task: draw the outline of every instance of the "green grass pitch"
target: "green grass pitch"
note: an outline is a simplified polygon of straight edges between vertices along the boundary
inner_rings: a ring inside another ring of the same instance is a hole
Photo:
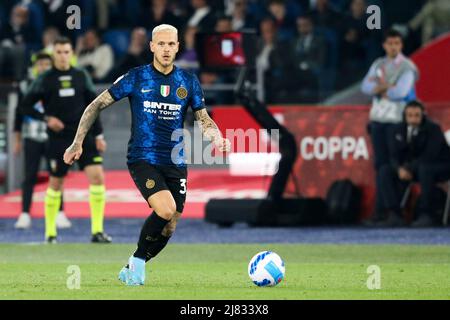
[[[117,244],[109,245],[77,244],[39,245],[0,244],[0,299],[262,299],[266,300],[285,299],[450,299],[450,249],[445,246],[373,245],[238,244],[171,244],[156,258],[147,265],[146,285],[139,287],[126,287],[116,277],[135,246]],[[274,250],[284,259],[286,266],[286,277],[277,287],[259,288],[252,284],[247,274],[247,264],[253,255],[262,250]],[[371,265],[378,265],[381,270],[381,289],[369,290],[366,285],[369,275],[366,268]],[[66,272],[69,265],[78,265],[81,272],[80,289],[67,289],[67,280],[71,275]]]

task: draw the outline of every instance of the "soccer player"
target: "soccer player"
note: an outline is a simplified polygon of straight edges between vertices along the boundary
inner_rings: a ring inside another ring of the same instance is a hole
[[[219,151],[229,151],[230,143],[228,139],[223,138],[217,126],[206,111],[202,89],[196,76],[176,67],[173,63],[179,48],[177,29],[170,25],[163,24],[153,28],[150,48],[154,55],[153,63],[135,68],[117,79],[112,87],[100,94],[86,109],[82,117],[73,144],[65,151],[64,160],[68,165],[82,157],[84,137],[101,111],[115,102],[125,97],[129,98],[132,115],[131,137],[128,146],[128,165],[131,176],[146,201],[153,211],[142,226],[136,250],[119,273],[119,279],[128,285],[143,285],[145,278],[145,263],[156,256],[166,245],[175,229],[185,203],[187,188],[187,173],[184,152],[171,152],[178,147],[179,141],[172,141],[171,136],[174,131],[182,128],[185,115],[189,106],[193,109],[195,118],[200,124],[203,134],[212,141]]]
[[[16,155],[20,153],[23,142],[25,176],[22,185],[22,212],[15,224],[15,228],[20,229],[26,229],[30,228],[32,223],[30,213],[30,209],[32,200],[33,190],[36,183],[41,159],[46,157],[47,127],[45,122],[29,117],[24,117],[19,111],[19,105],[16,109],[14,125],[14,133],[15,139],[14,152]],[[35,60],[33,64],[33,76],[38,76],[52,67],[52,58],[48,53],[41,52],[35,55]],[[56,222],[58,228],[71,228],[71,223],[63,213],[63,197],[61,194],[61,203],[59,213],[57,217]],[[20,90],[23,95],[35,77],[30,78],[20,82]],[[38,102],[33,107],[40,112],[43,112],[42,102]]]
[[[61,195],[64,179],[69,169],[68,165],[64,163],[63,156],[65,149],[71,144],[76,132],[78,123],[87,104],[95,99],[96,95],[91,79],[85,71],[71,66],[70,62],[73,54],[73,49],[70,40],[66,38],[60,38],[55,41],[53,54],[54,64],[50,70],[44,73],[33,82],[29,90],[24,97],[21,106],[22,113],[39,120],[43,120],[47,123],[48,143],[48,155],[50,166],[50,173],[49,184],[45,199],[45,235],[47,243],[55,243],[57,239],[56,218],[60,205]],[[100,152],[105,152],[106,146],[102,132],[101,123],[97,120],[93,128],[87,136],[83,146],[85,151],[79,162],[79,166],[86,174],[90,185],[89,190],[89,200],[91,212],[91,229],[92,235],[91,242],[102,243],[108,243],[112,240],[103,230],[103,221],[105,198],[104,176]],[[44,113],[36,111],[34,106],[37,101],[42,101]]]

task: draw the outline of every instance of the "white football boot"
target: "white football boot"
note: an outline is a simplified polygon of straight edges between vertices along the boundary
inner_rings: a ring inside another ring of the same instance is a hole
[[[72,224],[63,211],[60,211],[57,216],[56,221],[56,225],[58,229],[66,229],[71,228]]]
[[[17,229],[29,229],[31,226],[31,217],[29,213],[22,212],[20,215],[14,226]]]

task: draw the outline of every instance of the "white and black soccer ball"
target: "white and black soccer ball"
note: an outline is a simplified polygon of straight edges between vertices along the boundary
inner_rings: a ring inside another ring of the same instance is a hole
[[[255,285],[262,287],[269,286],[274,286],[281,282],[285,275],[285,266],[284,262],[279,255],[273,252],[269,251],[263,251],[256,254],[250,261],[248,267],[248,275]]]

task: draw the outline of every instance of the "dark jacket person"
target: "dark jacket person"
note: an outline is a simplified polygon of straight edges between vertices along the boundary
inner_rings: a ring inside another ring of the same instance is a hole
[[[381,174],[382,190],[380,190],[385,206],[389,211],[389,219],[385,222],[387,226],[403,225],[403,220],[400,214],[400,199],[399,184],[414,181],[419,182],[421,189],[421,200],[418,219],[411,225],[417,227],[424,227],[433,225],[436,217],[432,216],[432,197],[435,184],[450,179],[450,148],[439,125],[427,118],[424,107],[419,101],[412,101],[405,106],[404,121],[394,127],[389,143],[390,153],[390,163],[382,167]]]

